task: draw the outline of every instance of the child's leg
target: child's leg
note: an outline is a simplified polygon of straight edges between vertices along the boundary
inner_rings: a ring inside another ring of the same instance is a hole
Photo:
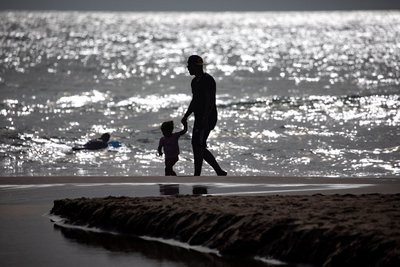
[[[168,160],[166,158],[165,163],[165,176],[171,176],[172,168],[170,165]]]
[[[176,176],[176,174],[173,170],[173,166],[175,165],[178,160],[178,157],[174,158],[171,158],[165,159],[165,176]]]

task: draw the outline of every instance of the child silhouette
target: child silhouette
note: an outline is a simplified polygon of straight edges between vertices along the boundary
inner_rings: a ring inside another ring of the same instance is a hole
[[[179,148],[178,139],[187,132],[187,123],[183,123],[184,128],[182,131],[173,133],[174,125],[173,121],[169,121],[162,123],[161,128],[163,135],[159,141],[158,152],[159,156],[163,156],[162,150],[164,151],[165,157],[165,176],[176,176],[176,174],[173,170],[173,167],[179,159],[178,155],[180,154]]]

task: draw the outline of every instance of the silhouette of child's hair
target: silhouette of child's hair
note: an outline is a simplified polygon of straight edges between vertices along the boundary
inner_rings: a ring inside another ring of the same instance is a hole
[[[105,142],[108,142],[110,138],[110,134],[108,133],[104,133],[106,134],[102,134],[100,138],[101,139]]]
[[[163,123],[162,122],[161,128],[161,132],[162,130],[163,135],[168,135],[172,134],[174,128],[174,124],[173,121],[168,121]]]

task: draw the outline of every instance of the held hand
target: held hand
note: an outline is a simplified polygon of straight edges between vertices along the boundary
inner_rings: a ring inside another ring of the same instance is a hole
[[[181,120],[181,122],[184,126],[186,124],[187,126],[187,117],[184,116]]]
[[[187,120],[183,120],[182,118],[182,121],[181,121],[184,127],[187,128],[188,124],[187,125]]]
[[[180,131],[180,135],[184,135],[187,131],[188,129],[188,125],[186,120],[182,120],[182,123],[184,127],[182,131]]]

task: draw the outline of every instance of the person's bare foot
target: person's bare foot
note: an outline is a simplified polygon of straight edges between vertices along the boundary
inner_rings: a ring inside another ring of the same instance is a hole
[[[217,175],[220,176],[227,176],[227,172],[223,170],[221,170],[217,172]]]

